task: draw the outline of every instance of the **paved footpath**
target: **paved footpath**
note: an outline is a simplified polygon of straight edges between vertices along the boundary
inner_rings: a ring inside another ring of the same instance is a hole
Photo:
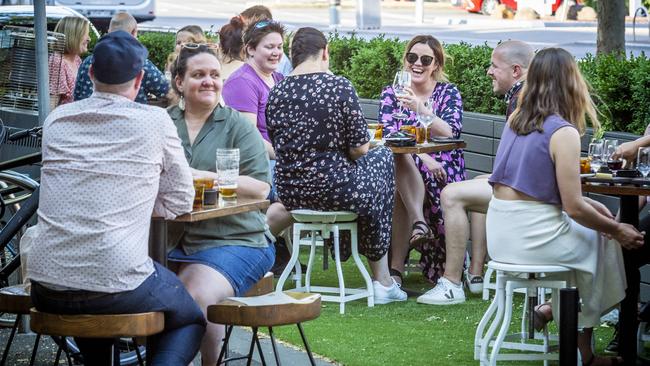
[[[35,338],[35,334],[18,334],[15,338],[6,365],[17,366],[28,365]],[[286,365],[309,365],[308,357],[305,352],[277,342],[279,350],[281,362]],[[57,349],[53,341],[48,337],[43,337],[40,344],[35,366],[52,366]],[[244,330],[237,327],[233,333],[233,339],[231,342],[231,356],[247,355],[251,334],[249,331]],[[269,338],[263,338],[261,341],[265,359],[268,364],[274,364],[273,354]],[[0,352],[4,350],[10,329],[0,329]],[[316,365],[321,366],[329,366],[338,364],[316,357]],[[238,366],[247,364],[245,360],[228,363],[233,366]],[[255,352],[253,365],[262,365],[259,361],[259,354]],[[200,366],[200,360],[198,356],[192,364],[196,366]],[[58,363],[61,365],[68,365],[64,358]]]

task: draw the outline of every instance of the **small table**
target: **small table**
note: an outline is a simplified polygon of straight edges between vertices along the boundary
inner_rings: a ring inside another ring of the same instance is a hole
[[[240,199],[229,201],[219,200],[218,204],[214,206],[204,206],[199,208],[195,208],[192,212],[182,215],[173,220],[166,220],[160,217],[153,217],[151,223],[149,247],[149,253],[151,258],[166,267],[167,265],[167,224],[169,221],[174,222],[196,222],[221,217],[247,212],[263,209],[267,208],[270,204],[270,200],[262,199],[238,198]]]
[[[620,305],[619,326],[619,355],[624,358],[626,364],[635,364],[637,356],[637,328],[636,324],[637,314],[637,305],[640,288],[640,273],[633,260],[637,254],[632,250],[622,248],[627,283],[626,296]],[[638,196],[650,195],[650,186],[640,185],[650,183],[639,179],[621,178],[604,179],[600,178],[585,178],[581,187],[583,192],[604,194],[620,197],[620,218],[621,222],[630,224],[638,228],[639,223]]]
[[[449,151],[457,149],[461,149],[466,147],[466,142],[440,143],[435,143],[429,142],[421,144],[417,144],[414,146],[399,147],[395,146],[380,145],[377,140],[370,140],[371,147],[384,146],[390,149],[393,153],[398,154],[411,154],[432,153],[436,152]]]

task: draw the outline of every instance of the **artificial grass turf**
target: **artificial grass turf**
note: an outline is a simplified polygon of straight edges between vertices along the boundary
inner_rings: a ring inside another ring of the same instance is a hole
[[[490,302],[481,300],[480,295],[471,295],[466,289],[467,301],[461,304],[446,306],[425,305],[416,303],[415,298],[409,298],[407,302],[392,303],[369,308],[365,299],[346,303],[344,315],[339,314],[339,303],[323,302],[321,316],[317,319],[303,324],[312,351],[341,364],[353,366],[392,365],[477,365],[478,361],[473,360],[473,345],[476,328]],[[328,271],[323,271],[318,260],[314,260],[315,268],[312,274],[312,285],[337,286],[337,278],[333,260]],[[342,265],[347,287],[359,287],[364,284],[353,261],[350,260]],[[302,342],[295,327],[280,327],[274,330],[277,338],[302,348]],[[418,271],[405,277],[404,286],[415,290],[425,290],[432,287]],[[601,352],[611,338],[614,329],[602,327],[595,331],[597,352]],[[519,294],[519,300],[513,313],[512,330],[520,325],[523,298]],[[504,362],[505,365],[540,365],[544,362]],[[285,289],[294,286],[287,281]],[[302,257],[303,264],[307,262],[307,257]]]

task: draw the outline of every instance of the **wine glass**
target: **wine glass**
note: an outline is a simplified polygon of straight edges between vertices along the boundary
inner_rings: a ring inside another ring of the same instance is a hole
[[[602,158],[603,148],[603,141],[595,141],[589,144],[588,156],[590,159],[590,163],[592,170],[597,174],[603,164]]]
[[[411,86],[411,74],[407,71],[401,70],[396,72],[393,83],[393,90],[397,98],[402,98],[408,96],[409,94],[406,88]],[[398,101],[399,109],[391,115],[397,119],[404,119],[408,117],[403,108],[402,103]]]
[[[642,175],[645,180],[650,172],[650,148],[645,147],[641,147],[638,151],[637,158],[637,169]]]
[[[429,127],[436,117],[435,111],[433,109],[433,98],[428,98],[426,102],[422,103],[422,105],[418,103],[417,112],[417,118],[419,123],[424,127],[425,131],[425,139],[424,143],[427,143],[429,138]]]
[[[623,160],[620,158],[614,159],[613,156],[615,154],[617,147],[617,145],[610,144],[606,148],[605,152],[605,156],[607,156],[607,167],[609,168],[613,175],[615,175],[617,171],[621,169],[623,165]]]
[[[613,146],[615,151],[618,146],[619,146],[619,140],[615,139],[605,139],[603,142],[603,152],[607,151],[607,149],[611,146]],[[609,157],[609,155],[606,155],[606,157]]]

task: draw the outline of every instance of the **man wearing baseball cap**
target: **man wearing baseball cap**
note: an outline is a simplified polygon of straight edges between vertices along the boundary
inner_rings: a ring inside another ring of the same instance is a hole
[[[147,50],[127,32],[116,31],[103,36],[96,45],[90,75],[95,85],[95,93],[89,98],[61,106],[52,112],[44,122],[42,147],[43,159],[38,217],[34,242],[27,259],[27,275],[32,283],[31,296],[35,307],[40,311],[62,314],[120,314],[158,311],[165,313],[165,331],[148,340],[148,357],[151,365],[188,365],[198,350],[206,325],[202,312],[173,273],[151,260],[148,254],[149,227],[152,214],[169,219],[192,210],[194,192],[191,173],[174,126],[165,110],[134,102],[142,81]],[[77,342],[87,365],[109,365],[111,340],[102,340],[78,338]]]

